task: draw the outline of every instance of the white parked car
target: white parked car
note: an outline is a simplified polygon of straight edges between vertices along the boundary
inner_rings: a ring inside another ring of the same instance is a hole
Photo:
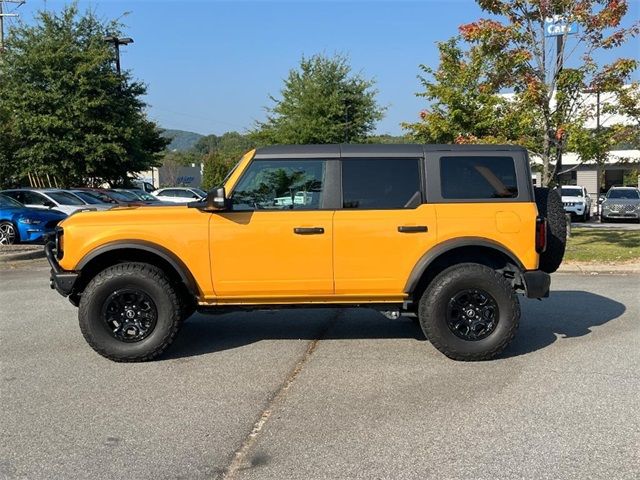
[[[168,188],[163,188],[152,192],[152,195],[154,195],[163,201],[177,203],[187,203],[202,200],[206,198],[206,192],[197,188],[189,187],[170,187]]]
[[[583,221],[589,220],[591,216],[591,211],[592,201],[586,190],[586,188],[581,186],[561,186],[561,196],[565,212],[569,213],[578,220]]]
[[[85,211],[92,211],[111,208],[108,204],[103,207],[96,205],[90,205],[86,202],[76,195],[70,192],[58,189],[13,189],[0,192],[1,193],[14,199],[28,207],[44,209],[52,209],[63,212],[68,215],[80,210]]]

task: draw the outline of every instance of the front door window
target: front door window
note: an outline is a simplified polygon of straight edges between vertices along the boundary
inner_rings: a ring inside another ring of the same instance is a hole
[[[232,195],[233,210],[305,210],[321,208],[326,162],[322,160],[257,160],[249,167],[247,171],[239,181]]]

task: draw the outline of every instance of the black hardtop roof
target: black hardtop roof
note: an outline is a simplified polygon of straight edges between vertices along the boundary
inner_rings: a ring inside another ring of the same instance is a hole
[[[410,157],[423,156],[426,152],[441,151],[469,152],[488,151],[526,151],[523,147],[512,145],[491,145],[481,144],[475,145],[467,144],[461,145],[441,144],[315,144],[308,145],[277,145],[259,148],[256,151],[255,158],[324,158],[357,157]]]

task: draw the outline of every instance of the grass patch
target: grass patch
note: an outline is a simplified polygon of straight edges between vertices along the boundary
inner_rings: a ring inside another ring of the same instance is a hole
[[[640,231],[628,230],[612,230],[590,229],[573,229],[571,236],[568,240],[564,260],[570,261],[589,262],[622,263],[640,261]]]

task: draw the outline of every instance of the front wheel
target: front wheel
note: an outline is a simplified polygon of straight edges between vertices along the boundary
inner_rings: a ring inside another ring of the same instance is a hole
[[[509,282],[499,273],[484,265],[469,263],[453,266],[443,271],[433,280],[422,296],[419,305],[419,316],[421,326],[425,335],[437,349],[450,358],[465,361],[489,360],[502,352],[514,337],[519,324],[520,310],[518,300]]]
[[[81,330],[86,340],[93,349],[101,355],[114,361],[129,362],[151,360],[166,350],[176,336],[183,319],[184,309],[176,290],[162,270],[144,263],[124,263],[108,267],[91,280],[81,297],[79,307],[79,322]]]
[[[18,237],[16,229],[13,223],[9,221],[0,222],[0,245],[10,245],[15,243],[18,241]]]

